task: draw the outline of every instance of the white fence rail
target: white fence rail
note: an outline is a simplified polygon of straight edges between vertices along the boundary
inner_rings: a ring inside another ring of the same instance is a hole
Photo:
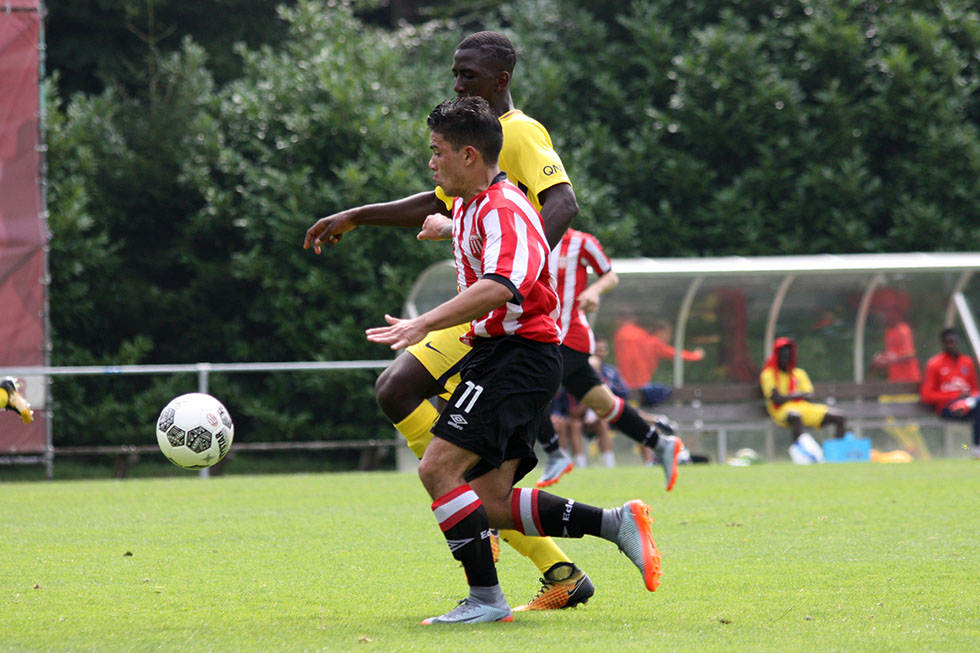
[[[223,363],[200,362],[191,364],[59,366],[42,366],[0,367],[0,377],[9,376],[29,379],[27,398],[38,409],[48,411],[47,389],[49,377],[57,376],[100,376],[193,373],[197,375],[199,393],[208,393],[211,373],[287,372],[306,371],[338,371],[376,369],[382,369],[391,364],[390,360],[279,362]],[[46,453],[41,457],[25,456],[21,459],[26,462],[44,462],[47,476],[53,477],[53,461],[55,449],[53,445],[53,416],[48,412],[46,421]],[[0,456],[0,463],[14,462],[16,457]],[[202,477],[208,477],[208,469],[200,471]]]

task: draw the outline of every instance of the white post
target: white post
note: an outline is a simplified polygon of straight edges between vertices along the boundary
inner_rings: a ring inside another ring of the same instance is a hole
[[[198,363],[196,366],[198,374],[198,392],[205,394],[208,394],[209,390],[209,372],[211,368],[210,363]],[[199,478],[206,479],[210,477],[210,468],[206,467],[199,471]]]

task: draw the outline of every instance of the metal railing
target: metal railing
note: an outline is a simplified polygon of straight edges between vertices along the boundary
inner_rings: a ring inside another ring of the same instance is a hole
[[[238,373],[304,371],[327,371],[383,369],[391,363],[393,359],[383,360],[336,361],[221,363],[200,362],[191,364],[56,366],[18,366],[0,367],[0,376],[46,378],[56,376],[98,376],[196,373],[198,382],[198,392],[209,393],[210,374],[215,373]],[[53,477],[53,420],[46,398],[41,407],[46,413],[45,453],[43,457],[47,477]],[[205,468],[199,472],[202,478],[209,477],[209,470]],[[37,457],[24,456],[25,460],[35,462]],[[5,463],[10,456],[4,456],[0,461]]]

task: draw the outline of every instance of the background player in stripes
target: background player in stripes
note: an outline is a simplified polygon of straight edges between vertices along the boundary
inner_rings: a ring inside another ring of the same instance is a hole
[[[668,422],[660,419],[649,425],[635,409],[613,393],[602,381],[589,360],[595,349],[595,337],[585,314],[598,308],[601,295],[618,285],[618,278],[598,239],[585,232],[569,229],[551,255],[551,270],[557,284],[560,307],[561,350],[563,358],[563,386],[575,399],[594,411],[598,416],[643,446],[652,448],[657,454],[666,475],[666,490],[672,490],[677,478],[677,458],[683,448],[683,442],[673,434]],[[562,474],[572,469],[558,454],[553,459],[550,455],[543,475],[537,484],[539,488],[558,482]],[[545,422],[538,435],[538,440],[547,447],[557,437],[550,422]],[[590,286],[588,279],[590,268],[599,278]]]

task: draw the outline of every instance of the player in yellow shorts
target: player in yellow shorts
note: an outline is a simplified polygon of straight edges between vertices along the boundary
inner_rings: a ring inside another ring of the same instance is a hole
[[[829,407],[827,405],[814,403],[799,399],[785,402],[770,413],[773,422],[782,427],[793,429],[791,420],[798,421],[801,427],[818,428],[822,426]]]
[[[459,95],[484,97],[500,119],[504,140],[498,163],[510,180],[520,188],[543,217],[549,245],[555,247],[579,210],[575,194],[545,127],[514,107],[509,84],[516,60],[516,50],[504,35],[494,32],[480,32],[467,37],[457,46],[453,61],[454,91]],[[469,327],[462,326],[428,334],[425,340],[405,350],[377,379],[376,390],[379,407],[405,437],[412,451],[420,458],[432,437],[430,430],[440,413],[428,399],[451,391],[456,366],[469,349],[457,337]],[[440,188],[392,201],[352,208],[320,219],[306,233],[304,245],[320,255],[322,244],[335,245],[346,232],[363,225],[421,227],[431,213],[449,217],[451,203]],[[542,588],[527,606],[531,610],[570,607],[586,601],[594,594],[593,584],[549,538],[529,537],[515,531],[501,531],[501,537],[522,554],[530,558],[542,573]]]
[[[468,331],[469,325],[465,324],[432,332],[421,342],[406,348],[407,352],[416,358],[425,368],[433,379],[437,380],[444,389],[440,396],[447,399],[455,389],[459,382],[459,366],[463,357],[470,351],[471,347],[461,341],[460,337]],[[420,452],[414,450],[417,446],[412,449],[420,456]],[[424,446],[420,449],[424,451]]]

